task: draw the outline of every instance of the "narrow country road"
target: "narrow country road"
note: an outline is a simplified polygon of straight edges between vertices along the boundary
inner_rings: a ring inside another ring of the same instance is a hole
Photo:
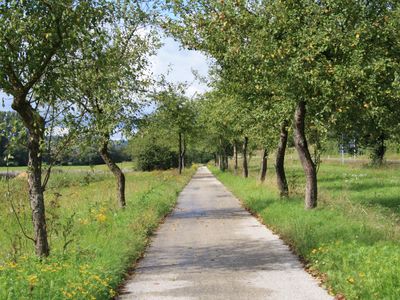
[[[296,256],[294,256],[278,237],[261,224],[242,207],[239,202],[209,171],[206,167],[201,167],[180,195],[176,209],[156,233],[145,256],[139,263],[135,272],[127,282],[118,299],[158,299],[162,300],[177,299],[265,299],[315,300],[332,299],[302,267]]]

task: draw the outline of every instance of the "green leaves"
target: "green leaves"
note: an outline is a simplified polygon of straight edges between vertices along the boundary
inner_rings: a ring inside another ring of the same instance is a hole
[[[165,22],[168,31],[189,47],[204,51],[215,59],[214,87],[221,98],[238,99],[220,106],[229,112],[224,115],[225,123],[233,129],[236,125],[241,131],[256,128],[261,137],[269,134],[259,129],[260,122],[266,123],[266,127],[272,127],[291,116],[295,102],[306,100],[309,112],[308,123],[316,125],[325,133],[328,129],[345,130],[340,124],[349,123],[359,118],[354,127],[373,123],[396,135],[392,128],[399,128],[399,106],[395,104],[400,95],[397,72],[399,65],[399,41],[398,37],[400,9],[396,1],[379,1],[355,2],[330,0],[321,2],[308,0],[296,1],[263,1],[257,4],[251,1],[193,1],[170,1],[169,6],[175,15]],[[225,121],[230,111],[240,117],[233,124]],[[252,109],[243,115],[244,124],[239,110],[244,107],[249,103]],[[373,103],[366,110],[364,103]]]

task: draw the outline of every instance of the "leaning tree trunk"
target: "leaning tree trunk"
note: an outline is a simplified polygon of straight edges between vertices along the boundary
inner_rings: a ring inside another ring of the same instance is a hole
[[[248,141],[248,137],[246,137],[244,138],[243,147],[243,175],[246,179],[248,176],[248,170],[247,153]]]
[[[26,96],[24,96],[14,98],[12,108],[17,111],[29,133],[28,146],[28,174],[29,196],[32,213],[32,219],[34,230],[35,251],[37,256],[45,257],[49,255],[50,251],[47,236],[45,213],[44,195],[42,185],[42,157],[41,144],[44,139],[44,131],[45,127],[43,118],[35,111],[26,100]]]
[[[238,171],[238,154],[237,147],[237,143],[235,140],[233,147],[234,147],[233,151],[234,149],[234,174],[237,175]]]
[[[277,177],[277,183],[281,198],[282,197],[287,197],[289,194],[288,186],[285,174],[284,164],[285,156],[285,152],[287,144],[288,137],[288,133],[287,126],[288,126],[287,121],[284,121],[281,126],[280,138],[277,151],[276,158],[276,165],[275,165]]]
[[[305,123],[306,105],[305,101],[300,101],[296,107],[294,125],[294,141],[296,149],[298,153],[306,178],[305,205],[305,209],[311,209],[317,207],[317,178],[315,165],[312,159],[309,151],[305,134]]]
[[[265,147],[262,152],[261,166],[260,171],[260,181],[263,182],[265,181],[267,172],[267,167],[268,151]]]
[[[110,170],[116,178],[117,182],[117,187],[118,203],[121,209],[126,207],[125,190],[125,175],[115,162],[112,160],[108,150],[109,137],[107,136],[101,147],[99,151],[102,158]]]

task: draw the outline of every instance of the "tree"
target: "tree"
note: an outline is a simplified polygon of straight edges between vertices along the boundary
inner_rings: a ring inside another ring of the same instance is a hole
[[[53,81],[52,75],[58,74],[62,77],[60,70],[63,64],[67,63],[69,54],[78,52],[81,40],[85,37],[89,30],[93,30],[105,15],[105,5],[100,1],[41,1],[7,1],[0,4],[1,17],[0,22],[0,89],[13,96],[12,108],[19,114],[29,135],[28,146],[29,157],[28,164],[28,182],[34,232],[35,249],[38,256],[47,256],[49,252],[47,237],[42,180],[42,147],[45,129],[45,122],[42,111],[44,105],[54,105],[54,99],[49,97],[38,97],[38,93],[44,91]]]
[[[190,135],[195,130],[195,114],[193,105],[189,99],[184,95],[183,86],[177,86],[169,85],[165,90],[156,94],[155,98],[158,105],[157,109],[159,122],[162,122],[164,127],[166,126],[173,135],[177,137],[178,153],[178,169],[180,175],[185,165],[185,159],[187,146]]]
[[[381,75],[386,68],[397,66],[392,51],[386,45],[394,45],[395,36],[392,29],[381,36],[382,28],[392,19],[398,9],[395,1],[375,1],[361,2],[329,1],[319,2],[304,0],[302,1],[263,1],[249,5],[248,1],[203,1],[194,3],[193,1],[174,1],[172,7],[175,16],[167,21],[167,28],[187,46],[205,51],[214,57],[222,73],[227,74],[231,81],[245,93],[261,101],[279,101],[278,112],[285,112],[281,124],[293,116],[295,143],[306,179],[305,207],[309,209],[317,206],[317,170],[308,146],[307,137],[307,129],[313,124],[331,124],[335,122],[336,112],[342,102],[364,100],[368,90],[375,98],[383,81],[381,76],[375,77],[370,67],[371,63]],[[391,87],[396,80],[391,75],[384,84]],[[367,37],[361,40],[361,33]],[[241,97],[249,102],[248,97]]]
[[[149,84],[149,80],[145,74],[148,63],[148,56],[152,54],[155,46],[155,37],[154,32],[144,33],[140,30],[149,22],[149,15],[135,2],[129,1],[113,3],[112,13],[100,30],[93,32],[91,37],[84,46],[82,53],[71,64],[70,72],[73,79],[71,86],[79,109],[85,117],[84,130],[88,140],[97,141],[98,149],[101,157],[115,177],[117,182],[117,195],[118,203],[121,208],[126,207],[125,192],[125,176],[123,172],[111,157],[109,146],[111,137],[115,134],[124,131],[129,134],[138,116],[141,105],[141,99],[144,95]]]

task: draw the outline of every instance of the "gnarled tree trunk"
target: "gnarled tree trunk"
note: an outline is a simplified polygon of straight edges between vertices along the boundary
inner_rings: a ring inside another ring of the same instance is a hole
[[[263,182],[265,181],[267,172],[267,167],[268,151],[265,147],[262,152],[261,166],[260,171],[260,181]]]
[[[306,105],[305,101],[300,101],[297,105],[295,113],[294,122],[294,141],[296,149],[298,153],[306,178],[305,205],[305,209],[311,209],[317,207],[317,178],[316,169],[311,157],[308,147],[306,138],[305,133],[305,125]]]
[[[276,163],[275,167],[277,176],[277,183],[281,198],[282,197],[287,197],[289,194],[288,186],[287,181],[285,174],[284,164],[285,156],[285,152],[287,144],[288,134],[287,125],[288,127],[288,122],[284,121],[281,126],[280,136],[276,157]]]
[[[101,156],[104,161],[110,170],[116,178],[117,182],[117,191],[118,203],[121,209],[126,207],[125,190],[125,175],[115,162],[112,160],[108,150],[109,137],[107,136],[100,149],[99,150]]]
[[[43,118],[36,112],[26,100],[26,95],[22,95],[18,97],[15,97],[12,106],[13,109],[17,111],[29,133],[28,148],[29,155],[28,162],[28,174],[29,196],[32,213],[32,219],[34,230],[35,251],[37,256],[45,257],[49,255],[50,251],[48,243],[45,213],[44,197],[41,179],[42,173],[42,161],[41,144],[44,138],[44,131],[45,127]]]
[[[246,179],[248,176],[248,168],[247,155],[248,141],[248,137],[246,137],[244,138],[243,147],[243,175]]]

